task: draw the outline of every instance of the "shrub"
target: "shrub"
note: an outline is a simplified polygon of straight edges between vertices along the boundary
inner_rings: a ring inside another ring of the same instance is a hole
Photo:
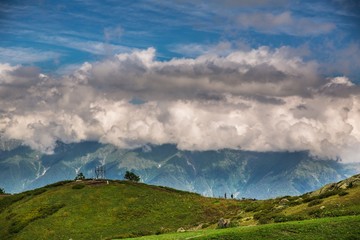
[[[345,191],[342,191],[337,194],[340,196],[344,196],[348,194],[349,194],[349,193]]]
[[[36,189],[32,191],[31,192],[31,193],[33,196],[41,194],[47,191],[47,189],[45,188],[38,188],[40,189]]]
[[[12,212],[4,218],[8,221],[15,217],[16,215],[16,214]]]
[[[304,216],[298,215],[288,215],[288,216],[281,214],[274,216],[274,222],[278,223],[279,222],[295,221],[304,220],[305,218]]]
[[[124,179],[136,182],[139,182],[140,181],[140,177],[134,173],[132,172],[126,171],[125,176],[124,174]]]
[[[273,218],[271,217],[273,216],[265,216],[263,217],[258,220],[260,224],[265,224],[270,223]]]
[[[83,184],[79,184],[75,185],[71,188],[74,189],[81,189],[85,187],[85,185]]]
[[[321,204],[323,201],[323,200],[318,199],[314,199],[314,200],[308,203],[308,207],[309,207]]]
[[[209,227],[210,225],[211,227],[211,223],[205,223],[202,225],[202,229],[205,229]]]
[[[158,235],[166,233],[171,232],[171,230],[167,228],[162,227],[156,231],[155,234],[156,235]]]
[[[245,212],[249,212],[257,210],[259,208],[260,204],[256,202],[253,202],[251,203],[244,208]]]
[[[314,199],[318,199],[318,197],[307,197],[309,196],[305,197],[303,200],[303,203],[307,203],[313,201]]]
[[[74,180],[85,180],[85,177],[83,173],[81,172],[79,173],[78,173]]]
[[[39,209],[38,211],[39,215],[35,218],[33,220],[40,218],[45,218],[55,213],[59,210],[65,206],[65,204],[57,204],[53,205],[46,205],[40,208]]]
[[[17,221],[13,221],[10,225],[8,231],[10,234],[14,234],[18,233],[24,228],[28,225],[27,224],[26,222]]]
[[[257,220],[258,220],[259,224],[264,224],[269,223],[272,219],[273,221],[274,215],[269,212],[262,211],[264,212],[259,212],[255,214],[254,215],[254,219]]]
[[[330,191],[320,194],[319,197],[321,199],[326,198],[331,196],[336,195],[342,192],[343,192],[345,191],[341,189],[338,189]]]
[[[61,181],[51,184],[45,186],[45,187],[50,188],[55,187],[62,186],[73,181],[69,180],[64,180],[66,181]]]
[[[9,206],[16,202],[21,200],[27,196],[24,194],[16,194],[14,195],[8,196],[0,200],[0,213]]]
[[[322,212],[324,212],[320,209],[315,209],[311,211],[310,210],[309,215],[314,217],[319,218],[322,216]]]
[[[0,194],[5,194],[5,192],[4,188],[0,188]]]
[[[336,189],[334,190],[329,191],[319,194],[320,195],[309,197],[311,196],[305,196],[305,198],[303,200],[304,203],[310,202],[315,200],[318,199],[322,199],[327,198],[331,196],[336,195],[344,191],[340,189]]]

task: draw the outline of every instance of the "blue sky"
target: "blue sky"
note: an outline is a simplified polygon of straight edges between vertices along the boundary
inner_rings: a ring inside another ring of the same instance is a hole
[[[21,140],[24,144],[45,153],[52,153],[57,141],[65,142],[96,141],[113,144],[121,148],[132,148],[150,144],[176,144],[180,149],[203,150],[228,148],[255,151],[307,151],[322,158],[341,159],[348,162],[359,161],[360,133],[360,18],[360,2],[353,0],[306,1],[276,0],[187,0],[165,1],[155,0],[139,1],[83,0],[31,1],[0,1],[0,138]]]
[[[1,60],[15,64],[37,65],[49,72],[63,69],[72,64],[80,64],[86,61],[96,61],[118,53],[128,52],[134,49],[145,49],[153,46],[157,51],[156,57],[161,60],[167,60],[176,57],[195,57],[209,51],[226,52],[236,49],[266,46],[273,48],[288,46],[299,50],[306,58],[315,59],[324,65],[324,71],[328,74],[346,74],[357,78],[359,71],[357,67],[351,65],[356,57],[348,52],[359,53],[359,11],[360,7],[358,1],[289,1],[285,0],[243,1],[160,1],[156,0],[142,1],[99,1],[91,0],[69,1],[54,1],[39,0],[35,1],[2,1],[1,6],[0,32],[1,36]]]

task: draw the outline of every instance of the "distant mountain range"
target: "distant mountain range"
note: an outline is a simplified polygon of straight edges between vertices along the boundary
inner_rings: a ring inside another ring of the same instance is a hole
[[[94,142],[86,142],[66,144],[59,142],[53,155],[46,155],[22,145],[17,141],[1,141],[0,148],[0,186],[8,192],[18,192],[39,187],[65,179],[74,179],[78,172],[83,172],[87,178],[95,178],[95,167],[103,164],[105,171],[105,177],[111,179],[123,179],[125,171],[131,170],[141,177],[141,181],[150,184],[166,186],[182,190],[196,192],[206,196],[228,196],[232,194],[237,198],[253,198],[262,199],[286,195],[297,195],[314,190],[330,182],[335,182],[357,173],[360,168],[359,164],[343,164],[336,161],[315,159],[306,152],[266,152],[264,153],[234,150],[202,151],[186,151],[178,150],[175,145],[168,144],[159,146],[147,145],[141,148],[131,150],[121,149],[111,145]]]

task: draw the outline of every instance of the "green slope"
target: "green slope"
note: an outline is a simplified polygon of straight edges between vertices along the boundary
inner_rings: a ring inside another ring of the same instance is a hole
[[[137,236],[176,231],[179,227],[190,228],[202,223],[213,224],[221,217],[232,217],[237,213],[232,211],[237,201],[216,200],[202,197],[196,194],[142,184],[123,181],[110,181],[108,185],[105,181],[101,182],[93,181],[85,181],[83,182],[69,182],[59,183],[32,191],[6,197],[0,200],[0,239],[99,239],[113,236],[122,237]]]
[[[270,224],[257,226],[241,227],[217,230],[204,230],[181,233],[159,235],[155,236],[147,236],[139,238],[130,238],[133,240],[182,240],[188,239],[207,240],[211,239],[232,240],[312,240],[326,240],[330,239],[343,240],[353,240],[360,239],[360,216],[345,216],[347,217],[326,218],[284,223]]]
[[[148,239],[179,239],[195,237],[201,239],[248,239],[252,236],[256,239],[353,239],[360,238],[359,229],[355,226],[360,226],[360,174],[343,181],[325,186],[317,191],[296,197],[284,197],[266,200],[253,200],[249,199],[239,200],[208,198],[195,194],[162,187],[124,181],[94,181],[90,180],[79,182],[70,181],[61,182],[31,191],[9,196],[1,196],[0,201],[0,239],[113,239],[151,235]],[[231,229],[215,229],[220,218],[231,219]],[[181,226],[188,232],[180,234],[166,235],[166,233],[176,232]],[[325,238],[319,236],[325,233]]]

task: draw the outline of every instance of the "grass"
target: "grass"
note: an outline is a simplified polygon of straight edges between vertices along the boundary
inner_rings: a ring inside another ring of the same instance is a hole
[[[332,193],[325,192],[318,194],[305,194],[301,196],[287,196],[274,199],[264,200],[245,199],[241,200],[206,198],[196,194],[168,188],[124,181],[96,181],[88,180],[79,182],[67,181],[57,183],[33,190],[14,195],[2,196],[0,200],[0,239],[119,239],[152,235],[141,239],[251,239],[353,239],[360,238],[358,227],[360,223],[360,186],[355,186],[345,189],[335,189]],[[220,218],[231,219],[231,229],[215,229]],[[180,227],[187,229],[186,233],[174,233]]]
[[[320,240],[335,239],[340,240],[344,239],[345,240],[359,239],[360,235],[360,216],[345,216],[347,217],[328,218],[316,219],[294,222],[271,224],[256,226],[239,227],[235,228],[216,230],[204,230],[193,232],[178,233],[153,236],[149,236],[138,238],[130,238],[133,240],[183,240],[187,239],[208,240],[212,239],[233,240],[255,240],[253,239],[263,240],[311,240],[315,239]]]
[[[234,217],[237,213],[237,202],[220,199],[204,198],[197,194],[180,191],[168,188],[158,187],[143,184],[124,181],[108,181],[110,183],[94,181],[85,181],[81,182],[67,182],[55,184],[39,189],[6,197],[0,200],[0,207],[2,211],[0,215],[0,239],[94,239],[109,238],[113,236],[124,237],[138,236],[176,231],[180,226],[187,229],[195,227],[202,223],[210,226],[215,223],[222,217]]]

